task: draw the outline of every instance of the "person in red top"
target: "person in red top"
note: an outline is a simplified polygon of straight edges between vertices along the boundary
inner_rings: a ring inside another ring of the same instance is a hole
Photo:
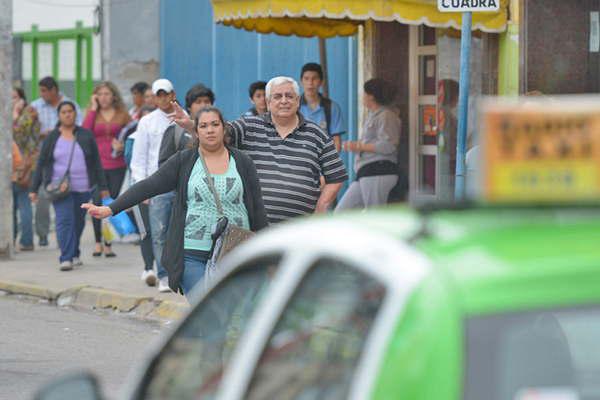
[[[87,113],[82,125],[83,127],[92,131],[95,137],[99,151],[101,162],[106,178],[110,195],[114,199],[118,196],[126,171],[126,165],[123,155],[124,144],[117,139],[122,128],[130,122],[131,118],[125,106],[118,88],[111,82],[105,81],[95,87]],[[98,220],[94,220],[94,231],[96,244],[93,256],[98,257],[102,255],[103,250],[106,257],[115,257],[109,242],[105,241],[103,246],[102,240],[101,225]],[[103,205],[97,189],[93,195],[94,204]]]

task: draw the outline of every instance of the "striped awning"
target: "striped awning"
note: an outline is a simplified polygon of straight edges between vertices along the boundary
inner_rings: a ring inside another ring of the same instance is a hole
[[[367,20],[382,21],[395,21],[400,23],[417,25],[424,24],[432,27],[461,29],[462,17],[461,13],[442,13],[437,10],[437,0],[262,0],[212,0],[215,21],[223,24],[261,33],[276,33],[282,35],[295,35],[303,37],[317,36],[322,37],[344,36],[353,35],[357,30],[360,23]],[[479,12],[473,14],[473,30],[480,30],[486,32],[502,32],[507,28],[508,0],[500,0],[500,10],[496,12]]]

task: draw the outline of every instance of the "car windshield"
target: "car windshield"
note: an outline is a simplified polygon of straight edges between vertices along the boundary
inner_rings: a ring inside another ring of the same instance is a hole
[[[366,340],[385,296],[385,286],[374,278],[336,260],[324,259],[315,264],[307,274],[292,297],[270,337],[254,374],[246,398],[253,400],[264,399],[297,400],[326,399],[330,400],[347,398],[356,368]]]
[[[200,399],[209,399],[213,397],[220,384],[225,369],[232,353],[248,322],[273,280],[279,261],[277,256],[253,262],[241,268],[221,282],[196,308],[188,317],[169,343],[165,346],[147,378],[147,388],[140,398],[147,399],[162,399],[171,398],[183,400]]]
[[[489,399],[495,400],[600,400],[600,347],[598,343],[600,336],[600,307],[554,310],[471,318],[467,323],[467,354],[465,400]]]

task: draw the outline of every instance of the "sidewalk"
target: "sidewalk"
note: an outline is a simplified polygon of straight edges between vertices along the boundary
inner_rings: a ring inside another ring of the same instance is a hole
[[[132,244],[114,243],[113,250],[118,256],[114,258],[92,257],[94,242],[92,225],[88,218],[82,240],[82,260],[84,265],[71,271],[61,272],[58,265],[59,250],[53,233],[49,236],[50,246],[43,248],[37,247],[33,252],[18,252],[12,261],[0,261],[0,291],[38,297],[60,305],[68,305],[87,308],[111,308],[140,318],[159,320],[176,320],[189,308],[184,296],[173,293],[159,293],[156,287],[148,287],[140,278],[143,268],[140,247]]]

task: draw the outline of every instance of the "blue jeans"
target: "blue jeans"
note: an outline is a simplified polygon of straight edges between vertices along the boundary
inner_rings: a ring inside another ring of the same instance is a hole
[[[81,208],[81,204],[89,201],[91,197],[90,192],[71,192],[66,198],[53,202],[56,218],[56,233],[61,253],[60,258],[60,262],[67,261],[71,261],[76,257],[80,257],[80,240],[85,224],[86,211]]]
[[[28,196],[28,189],[19,187],[14,182],[12,186],[13,192],[13,208],[14,230],[14,239],[16,239],[18,233],[20,230],[20,244],[23,246],[33,246],[33,218],[31,202]],[[18,220],[19,225],[16,224]]]
[[[152,244],[155,261],[157,265],[157,274],[159,279],[167,276],[167,273],[162,264],[162,254],[166,239],[170,218],[175,196],[175,192],[171,192],[153,197],[150,202],[149,209],[150,224],[152,240]]]
[[[184,251],[184,269],[181,281],[181,286],[186,297],[188,297],[189,293],[193,291],[195,286],[201,281],[204,275],[206,267],[207,259],[203,257],[195,255],[192,253]]]

